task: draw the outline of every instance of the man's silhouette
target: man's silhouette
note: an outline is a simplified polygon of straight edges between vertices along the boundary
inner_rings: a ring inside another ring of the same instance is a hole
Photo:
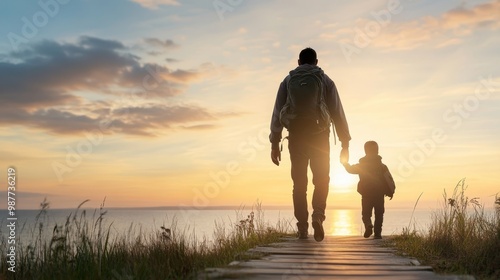
[[[313,176],[314,191],[312,201],[313,212],[312,217],[312,225],[314,229],[314,237],[316,241],[322,241],[324,237],[324,232],[322,224],[325,219],[325,211],[330,179],[330,147],[329,143],[330,121],[332,120],[341,143],[342,149],[340,158],[341,162],[347,162],[349,157],[348,147],[351,138],[341,102],[334,82],[317,66],[318,62],[316,52],[309,47],[300,52],[298,62],[299,66],[291,72],[280,84],[272,115],[270,140],[272,144],[271,159],[278,166],[281,159],[281,152],[279,145],[282,138],[282,131],[285,124],[289,133],[288,139],[291,164],[291,175],[293,182],[293,194],[294,214],[297,220],[298,234],[299,239],[306,239],[308,234],[308,222],[307,187],[308,182],[307,171],[309,163]],[[319,94],[302,90],[300,88],[307,89],[312,83],[312,74],[318,77],[318,86],[321,90]],[[325,104],[325,110],[330,114],[326,123],[322,117],[321,103]],[[312,111],[300,107],[312,105],[319,107]],[[304,73],[308,73],[306,78],[296,78]],[[325,101],[316,103],[307,100],[318,100]],[[308,99],[311,93],[314,99]]]

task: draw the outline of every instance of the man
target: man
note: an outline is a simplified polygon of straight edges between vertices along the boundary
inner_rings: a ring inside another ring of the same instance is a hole
[[[309,47],[299,52],[298,67],[291,72],[280,84],[272,115],[270,141],[272,145],[271,158],[274,164],[278,165],[281,160],[281,152],[279,145],[282,138],[282,131],[285,125],[289,133],[288,139],[291,164],[291,175],[293,182],[293,194],[294,214],[297,220],[298,235],[299,239],[306,239],[308,235],[308,225],[307,184],[308,184],[307,171],[309,163],[313,176],[314,191],[312,201],[312,226],[314,230],[314,237],[317,242],[324,240],[323,222],[325,218],[326,203],[329,187],[330,158],[329,133],[332,120],[342,146],[340,157],[341,162],[347,162],[349,157],[348,147],[351,138],[341,102],[334,82],[317,66],[318,62],[316,52]],[[308,106],[314,106],[314,110],[306,108]],[[318,77],[316,84],[314,78]],[[326,121],[324,115],[328,115]]]

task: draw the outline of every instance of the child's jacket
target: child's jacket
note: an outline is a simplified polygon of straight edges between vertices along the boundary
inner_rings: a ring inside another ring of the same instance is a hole
[[[382,195],[393,196],[395,189],[395,184],[391,174],[387,166],[383,164],[379,155],[367,155],[359,160],[359,163],[353,165],[345,164],[346,171],[352,174],[358,174],[360,179],[356,190],[363,196],[367,195],[371,196]]]

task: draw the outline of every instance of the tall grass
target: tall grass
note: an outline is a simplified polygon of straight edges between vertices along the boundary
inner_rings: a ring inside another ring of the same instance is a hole
[[[264,217],[259,203],[246,218],[240,220],[228,230],[221,224],[216,225],[213,241],[208,241],[205,237],[202,241],[193,234],[177,229],[175,221],[167,228],[164,224],[156,232],[134,235],[130,231],[111,237],[110,225],[104,223],[106,212],[103,204],[91,217],[87,217],[87,211],[80,208],[86,201],[81,204],[66,219],[64,224],[55,226],[47,239],[46,224],[49,205],[45,200],[36,219],[36,223],[32,230],[30,240],[20,242],[24,243],[18,250],[18,263],[15,274],[6,270],[6,266],[2,265],[0,279],[72,279],[185,279],[196,278],[197,274],[205,268],[225,265],[239,256],[243,252],[257,245],[275,242],[290,233],[290,224],[282,220],[271,226],[258,217]],[[1,262],[5,265],[5,239],[2,239]]]
[[[458,182],[451,196],[445,191],[443,195],[443,204],[442,209],[433,213],[432,220],[428,233],[423,234],[414,230],[404,229],[402,234],[389,240],[390,244],[432,266],[438,271],[475,275],[479,278],[490,279],[500,279],[500,197],[495,196],[495,212],[491,215],[487,215],[477,198],[470,198],[465,195],[467,187],[464,178]]]

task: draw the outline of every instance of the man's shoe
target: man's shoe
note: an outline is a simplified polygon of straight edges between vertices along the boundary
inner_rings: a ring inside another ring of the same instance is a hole
[[[307,239],[308,237],[308,232],[306,231],[298,231],[298,239]]]
[[[369,238],[373,233],[373,227],[372,225],[368,225],[366,226],[365,227],[364,238]]]
[[[308,237],[308,225],[310,225],[306,222],[297,222],[297,230],[298,228],[297,235],[298,239],[307,239]]]
[[[322,221],[316,219],[312,221],[312,226],[314,230],[314,239],[318,242],[322,241],[324,238],[324,230],[322,225]]]
[[[380,226],[376,226],[375,228],[374,226],[374,239],[382,239],[381,232],[382,232],[382,228]]]

